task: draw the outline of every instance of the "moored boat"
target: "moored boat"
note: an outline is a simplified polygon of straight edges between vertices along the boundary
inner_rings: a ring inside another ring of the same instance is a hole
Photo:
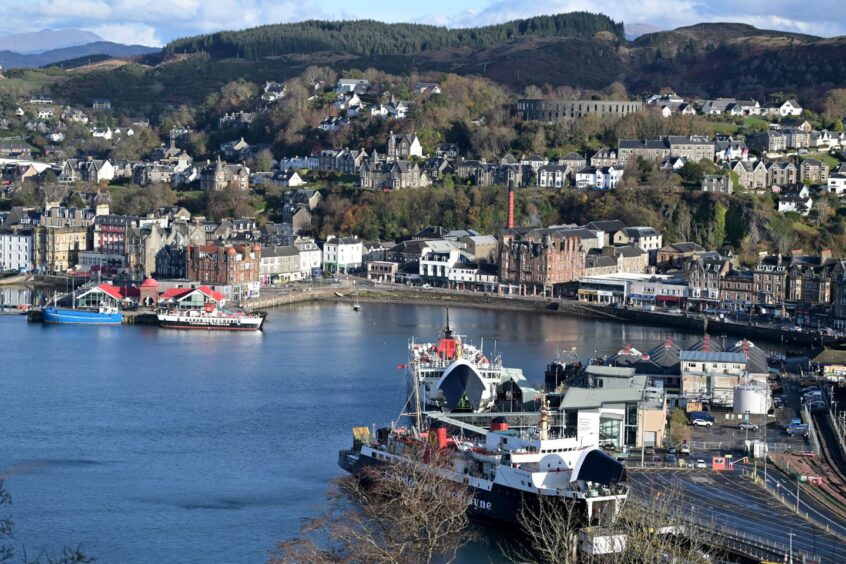
[[[481,347],[477,347],[465,341],[451,329],[449,322],[449,312],[447,308],[446,324],[439,343],[420,343],[412,339],[409,344],[409,361],[407,365],[410,386],[418,388],[419,397],[425,408],[437,409],[446,412],[484,412],[492,410],[501,398],[509,398],[510,411],[521,409],[521,404],[537,396],[537,391],[529,387],[521,369],[503,367],[500,355],[494,354],[489,359]]]
[[[123,321],[123,314],[115,308],[110,306],[102,306],[96,310],[92,309],[80,309],[62,308],[55,306],[49,306],[42,309],[43,320],[45,323],[58,324],[83,324],[106,325],[120,325]]]
[[[217,308],[210,304],[206,308],[199,310],[177,309],[160,311],[156,314],[161,328],[178,329],[195,329],[241,331],[257,331],[262,329],[266,316],[264,312],[253,313],[237,312],[232,312]]]
[[[463,430],[476,434],[479,438],[471,440],[449,435],[450,416],[441,416],[430,420],[428,431],[418,432],[417,427],[381,429],[372,440],[366,427],[354,429],[354,448],[340,451],[339,466],[354,475],[360,475],[369,467],[377,467],[401,462],[414,464],[425,471],[436,472],[459,484],[466,484],[473,497],[468,509],[472,518],[509,526],[520,526],[520,511],[527,506],[531,512],[544,499],[574,507],[576,518],[568,525],[574,527],[598,525],[607,526],[614,522],[628,495],[627,477],[624,466],[595,445],[586,444],[576,438],[552,437],[549,431],[549,411],[535,433],[510,430],[504,418],[494,419],[490,429],[476,428],[462,423]],[[425,448],[422,462],[414,455]],[[438,464],[427,464],[427,460],[437,460]]]

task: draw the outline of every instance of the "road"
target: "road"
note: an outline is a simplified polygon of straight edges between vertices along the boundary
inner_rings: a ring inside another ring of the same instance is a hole
[[[690,515],[701,525],[712,528],[726,528],[762,537],[770,542],[788,546],[789,536],[793,532],[794,551],[820,556],[823,562],[840,563],[846,560],[846,523],[832,521],[832,533],[798,515],[767,491],[741,475],[740,471],[721,473],[703,470],[697,471],[664,471],[631,472],[634,493],[647,494],[651,491],[679,491],[685,503],[690,503]],[[800,510],[812,512],[820,510],[800,500]],[[768,482],[775,485],[783,476],[774,475],[771,479],[768,472]],[[790,494],[785,494],[786,501],[796,503]]]

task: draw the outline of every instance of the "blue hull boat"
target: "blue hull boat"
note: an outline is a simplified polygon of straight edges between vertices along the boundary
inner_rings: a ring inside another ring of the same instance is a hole
[[[43,308],[43,318],[45,323],[66,324],[83,324],[106,325],[120,325],[123,320],[123,314],[118,311],[111,309],[102,309],[99,311],[59,308],[52,306]]]

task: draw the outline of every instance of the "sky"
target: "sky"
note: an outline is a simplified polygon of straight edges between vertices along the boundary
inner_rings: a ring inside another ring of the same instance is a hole
[[[359,2],[344,0],[0,0],[0,36],[18,32],[70,28],[92,31],[107,40],[121,43],[160,46],[175,38],[230,29],[241,29],[264,24],[298,21],[306,19],[374,19],[390,22],[404,21],[459,27],[471,27],[538,15],[575,11],[601,11],[617,21],[649,24],[664,30],[700,22],[729,21],[747,23],[762,28],[799,32],[824,36],[846,35],[846,1],[842,0],[647,0],[607,0],[600,2],[589,0],[427,0],[410,4],[393,0],[366,0]]]

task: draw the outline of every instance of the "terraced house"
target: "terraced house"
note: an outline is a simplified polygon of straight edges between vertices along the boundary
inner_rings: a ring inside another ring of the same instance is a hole
[[[683,157],[694,162],[698,162],[703,159],[711,161],[715,160],[715,143],[706,137],[696,136],[668,136],[667,141],[670,151],[670,156],[675,157]]]
[[[778,161],[767,164],[767,182],[768,186],[785,186],[797,183],[799,179],[798,170],[796,166],[791,162]]]
[[[748,190],[763,189],[767,187],[768,179],[768,172],[766,166],[760,161],[755,161],[744,160],[737,161],[731,166],[731,171],[737,174],[739,185]]]

